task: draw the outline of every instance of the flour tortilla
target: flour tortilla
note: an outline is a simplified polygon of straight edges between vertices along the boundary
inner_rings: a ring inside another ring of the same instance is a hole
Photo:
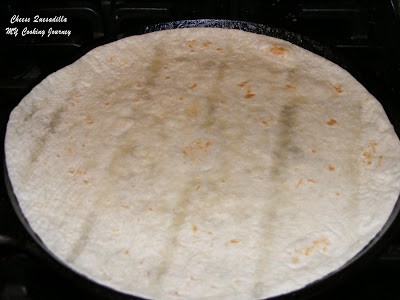
[[[380,103],[345,70],[319,56],[280,39],[229,29],[192,28],[171,30],[130,37],[95,49],[74,63],[51,75],[32,90],[12,112],[7,129],[5,147],[8,172],[22,211],[31,226],[51,252],[74,270],[99,283],[125,293],[155,299],[247,299],[266,298],[297,290],[341,267],[367,245],[382,228],[392,211],[400,191],[400,143]]]

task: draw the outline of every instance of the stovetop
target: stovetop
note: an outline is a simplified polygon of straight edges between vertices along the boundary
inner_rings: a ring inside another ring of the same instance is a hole
[[[110,0],[84,1],[66,0],[55,3],[47,0],[8,0],[0,3],[0,24],[1,28],[0,47],[0,140],[4,141],[5,128],[10,112],[35,84],[52,72],[74,61],[89,49],[105,42],[141,32],[146,25],[169,21],[189,19],[225,19],[249,21],[287,30],[315,40],[331,49],[335,56],[340,57],[350,72],[380,101],[400,136],[400,119],[394,105],[400,97],[400,39],[399,0],[342,0],[336,1],[294,0],[214,0],[192,1],[168,0],[126,1]],[[94,299],[101,296],[83,288],[53,267],[40,251],[35,250],[34,243],[19,222],[8,197],[2,171],[0,177],[0,299],[68,299],[77,298]],[[400,273],[400,230],[397,230],[380,252],[356,273],[311,299],[400,299],[399,279]],[[36,14],[41,18],[54,18],[47,22],[34,22]],[[49,33],[49,29],[59,30],[59,34]],[[22,20],[30,17],[30,21]]]

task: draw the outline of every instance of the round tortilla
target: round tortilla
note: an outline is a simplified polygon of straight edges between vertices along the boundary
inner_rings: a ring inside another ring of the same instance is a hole
[[[297,290],[341,267],[367,245],[382,228],[393,209],[400,191],[400,143],[380,103],[346,71],[323,58],[283,40],[232,29],[193,28],[169,30],[131,37],[94,49],[76,62],[49,76],[31,91],[12,112],[8,125],[5,145],[8,173],[23,213],[31,226],[51,252],[74,270],[101,284],[126,293],[149,298],[166,299],[246,299],[265,298]]]

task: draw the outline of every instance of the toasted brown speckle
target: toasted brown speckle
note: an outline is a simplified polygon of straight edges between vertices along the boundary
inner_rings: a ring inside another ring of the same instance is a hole
[[[66,146],[65,148],[64,146],[64,151],[68,154],[72,154],[72,148],[70,146]]]
[[[305,247],[304,248],[295,250],[295,252],[298,256],[299,255],[309,256],[317,252],[327,252],[328,248],[328,247],[330,244],[329,239],[323,236],[319,238],[312,241],[312,243]]]
[[[68,172],[73,175],[86,175],[86,171],[84,169],[76,168],[72,168],[74,169],[70,169]]]
[[[326,122],[327,124],[327,125],[331,126],[337,124],[338,123],[337,120],[336,120],[332,118],[330,119]]]
[[[274,45],[269,48],[269,52],[275,55],[281,56],[286,55],[286,54],[288,50],[285,48],[281,46],[275,45]]]
[[[244,81],[238,84],[237,85],[241,88],[243,88],[247,86],[248,82],[249,81]]]
[[[338,93],[342,93],[343,92],[343,88],[342,87],[338,85],[335,85],[333,86],[336,92]]]
[[[189,48],[194,48],[197,42],[196,40],[189,40],[185,43],[187,44]]]
[[[296,90],[297,88],[297,86],[293,85],[289,85],[289,84],[284,87],[288,90]]]
[[[296,188],[300,188],[298,187],[303,183],[303,179],[302,178],[298,180],[295,186]]]
[[[184,158],[189,159],[190,162],[195,163],[200,163],[204,161],[206,159],[208,154],[208,150],[212,142],[208,140],[207,141],[201,140],[197,140],[192,142],[187,146],[182,149],[182,153],[184,157]]]
[[[194,117],[198,115],[200,113],[201,109],[198,103],[197,102],[193,102],[185,108],[185,112],[188,117]]]
[[[365,160],[363,161],[369,165],[371,165],[373,161],[376,157],[376,148],[378,144],[378,143],[374,141],[370,141],[369,146],[368,144],[368,149],[366,150],[362,153],[364,159]],[[383,157],[381,156],[379,156],[381,161]]]
[[[261,123],[265,125],[268,125],[269,124],[269,120],[262,120]]]
[[[86,117],[85,122],[86,124],[91,125],[95,123],[91,115],[89,113]]]
[[[328,165],[328,170],[330,171],[334,171],[335,169],[335,167],[331,164]]]
[[[249,89],[248,89],[244,97],[244,98],[249,99],[255,96],[255,93]]]

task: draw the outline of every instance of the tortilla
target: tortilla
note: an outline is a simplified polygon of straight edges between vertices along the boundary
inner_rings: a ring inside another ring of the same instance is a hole
[[[5,143],[7,170],[22,211],[34,231],[53,254],[74,270],[98,283],[122,292],[147,298],[166,299],[245,299],[266,298],[298,290],[340,268],[366,246],[382,228],[392,211],[400,191],[400,142],[380,103],[346,71],[329,61],[288,42],[274,38],[230,29],[193,28],[162,31],[123,39],[93,50],[71,65],[49,76],[31,91],[11,113]]]

